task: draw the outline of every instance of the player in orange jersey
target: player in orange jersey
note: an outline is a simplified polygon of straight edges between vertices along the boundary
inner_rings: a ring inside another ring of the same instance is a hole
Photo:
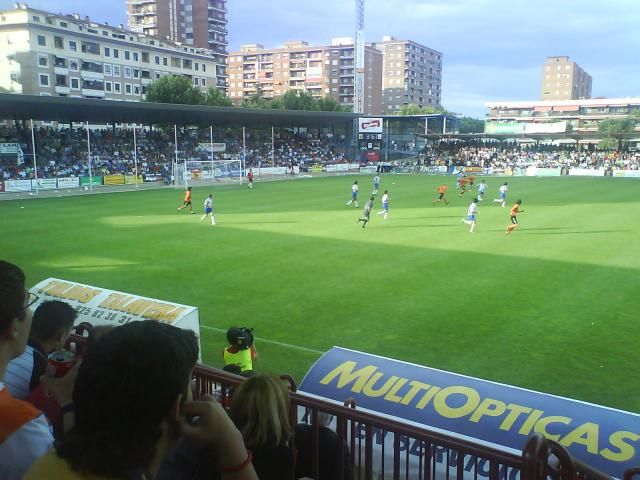
[[[462,197],[466,191],[467,181],[467,177],[465,176],[459,179],[460,191],[459,197]]]
[[[182,210],[188,206],[190,209],[190,213],[192,214],[196,213],[193,211],[192,202],[192,187],[187,187],[186,193],[185,194],[184,201],[182,206],[178,208],[178,212]]]
[[[517,215],[524,212],[524,210],[520,210],[522,200],[518,200],[512,207],[510,213],[510,218],[511,224],[507,225],[506,233],[507,235],[513,232],[514,229],[518,227],[518,222]]]
[[[431,203],[434,205],[437,203],[444,201],[444,202],[447,206],[449,203],[445,197],[445,194],[448,189],[448,187],[444,184],[439,186],[437,190],[438,194],[439,194],[437,199]]]
[[[473,175],[469,175],[471,176],[468,176],[469,189],[472,190],[474,190],[473,189],[475,178]]]

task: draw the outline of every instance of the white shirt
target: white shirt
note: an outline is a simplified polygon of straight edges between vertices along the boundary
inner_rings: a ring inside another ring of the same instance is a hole
[[[388,194],[385,193],[382,197],[382,199],[381,199],[383,204],[387,203],[389,199]]]
[[[358,185],[356,184],[355,183],[352,187],[352,191],[353,193],[357,193],[358,191]]]
[[[468,208],[468,215],[475,215],[477,212],[477,203],[474,202],[470,204],[470,205]]]
[[[499,192],[502,193],[506,193],[508,189],[509,188],[505,185],[503,185],[499,188]]]
[[[487,187],[486,183],[480,183],[478,186],[478,191],[484,193]]]
[[[375,176],[373,180],[374,184],[379,184],[380,182],[380,178],[379,176]]]
[[[34,367],[34,348],[27,344],[23,353],[9,362],[5,376],[2,380],[5,384],[12,396],[17,399],[25,400],[30,393],[30,385],[32,374]]]
[[[212,208],[212,202],[213,202],[212,198],[207,197],[204,203],[204,208]]]

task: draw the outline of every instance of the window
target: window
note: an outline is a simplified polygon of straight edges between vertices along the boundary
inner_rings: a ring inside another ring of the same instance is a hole
[[[48,57],[46,56],[38,56],[38,63],[39,67],[48,67]]]
[[[195,71],[199,71],[199,63],[195,62],[194,65]]]
[[[110,93],[111,91],[112,93],[112,83],[108,81],[106,82],[105,83],[105,91]]]
[[[99,44],[98,44],[94,42],[85,42],[87,41],[81,43],[81,51],[84,53],[88,53],[96,55],[100,55],[100,49]]]
[[[77,78],[71,78],[71,88],[75,89],[79,89],[79,79]]]
[[[140,71],[137,69],[133,69],[133,77],[135,78],[139,78],[140,74]]]
[[[141,58],[143,63],[150,63],[150,54],[147,52],[142,52]]]
[[[112,69],[110,64],[104,64],[104,74],[107,75],[111,75],[112,73]]]
[[[56,80],[56,86],[60,86],[65,87],[67,86],[67,77],[64,75],[57,75],[55,76]]]
[[[159,72],[155,72],[155,79],[160,79],[161,77],[161,73]]]
[[[124,52],[124,56],[125,60],[130,60],[130,51],[125,50]]]
[[[40,18],[39,16],[35,16],[35,15],[31,18],[33,18],[33,21],[38,22],[40,22]]]
[[[49,86],[49,75],[45,74],[40,74],[39,77],[39,82],[40,86]]]
[[[201,78],[201,85],[202,87],[206,87],[206,78]]]
[[[119,77],[120,75],[121,70],[119,65],[113,65],[113,76],[115,76]]]
[[[137,52],[133,52],[133,61],[138,62],[139,60],[139,54]]]
[[[134,94],[136,95],[140,95],[140,86],[136,85],[134,87]]]
[[[77,43],[74,41],[69,41],[69,49],[74,52],[77,51]]]
[[[79,65],[77,60],[72,60],[69,62],[69,66],[70,70],[74,71],[78,71],[79,69]]]
[[[115,82],[113,85],[115,94],[116,93],[121,93],[121,84],[119,82]]]
[[[119,58],[119,50],[114,48],[113,51],[113,58]]]
[[[46,46],[46,40],[45,36],[41,35],[38,35],[37,38],[37,42],[39,46]]]
[[[187,69],[191,69],[192,67],[192,61],[187,59],[183,59],[182,62],[182,68]]]
[[[132,88],[131,84],[125,84],[125,93],[127,94],[131,94],[132,92]]]
[[[109,47],[105,47],[104,50],[104,55],[105,57],[109,57],[111,56],[110,52],[110,48]]]
[[[202,66],[202,72],[206,72],[206,64],[203,63]]]
[[[168,66],[168,61],[167,57],[163,57],[163,66]]]
[[[173,67],[180,68],[181,64],[180,58],[175,57],[171,57],[171,66]]]
[[[63,28],[67,28],[68,26],[69,25],[65,22],[62,22],[62,20],[59,24],[60,27]]]
[[[64,41],[62,37],[58,36],[54,36],[54,47],[58,49],[64,49]]]
[[[199,78],[197,77],[193,77],[193,82],[194,86],[198,86],[199,84]]]
[[[131,67],[125,66],[124,69],[124,77],[127,78],[131,78],[132,74],[131,73]]]
[[[156,65],[160,65],[160,58],[159,56],[155,56],[154,59]]]

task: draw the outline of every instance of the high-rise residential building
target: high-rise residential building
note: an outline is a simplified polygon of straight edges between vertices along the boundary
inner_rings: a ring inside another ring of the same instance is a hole
[[[211,86],[225,87],[226,83],[226,65],[217,63],[209,51],[162,40],[82,18],[78,15],[60,15],[24,7],[0,12],[0,88],[15,93],[133,101],[142,101],[147,85],[165,75],[178,75],[188,77],[194,85],[205,91]]]
[[[133,31],[164,39],[168,38],[176,42],[200,48],[209,49],[217,55],[226,58],[228,41],[227,36],[227,15],[226,0],[127,0],[128,26]]]
[[[374,42],[373,46],[383,53],[382,107],[385,114],[390,114],[396,111],[404,105],[413,104],[421,107],[430,106],[441,106],[442,71],[442,53],[410,40],[399,40],[386,35],[381,42]]]
[[[541,86],[541,100],[559,100],[590,99],[592,90],[592,77],[577,64],[567,56],[547,57],[542,69]]]
[[[265,98],[276,98],[283,95],[287,90],[307,91],[317,98],[330,97],[336,100],[340,105],[353,108],[355,88],[355,51],[353,39],[349,38],[333,39],[331,46],[311,46],[305,41],[286,42],[282,48],[266,49],[260,44],[242,45],[239,52],[229,53],[228,72],[228,84],[229,98],[236,104],[253,95],[258,94]],[[364,113],[371,115],[381,114],[382,53],[368,44],[365,49],[364,94]]]

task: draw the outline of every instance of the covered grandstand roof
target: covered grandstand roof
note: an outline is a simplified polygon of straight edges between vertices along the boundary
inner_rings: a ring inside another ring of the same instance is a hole
[[[298,127],[311,127],[350,126],[357,115],[352,113],[280,110],[250,109],[234,107],[216,107],[138,102],[120,102],[105,100],[11,94],[0,94],[0,120],[34,120],[55,121],[64,123],[77,122],[104,123],[128,123],[151,124],[165,123],[183,125],[188,124],[238,126],[254,127],[259,126]]]

